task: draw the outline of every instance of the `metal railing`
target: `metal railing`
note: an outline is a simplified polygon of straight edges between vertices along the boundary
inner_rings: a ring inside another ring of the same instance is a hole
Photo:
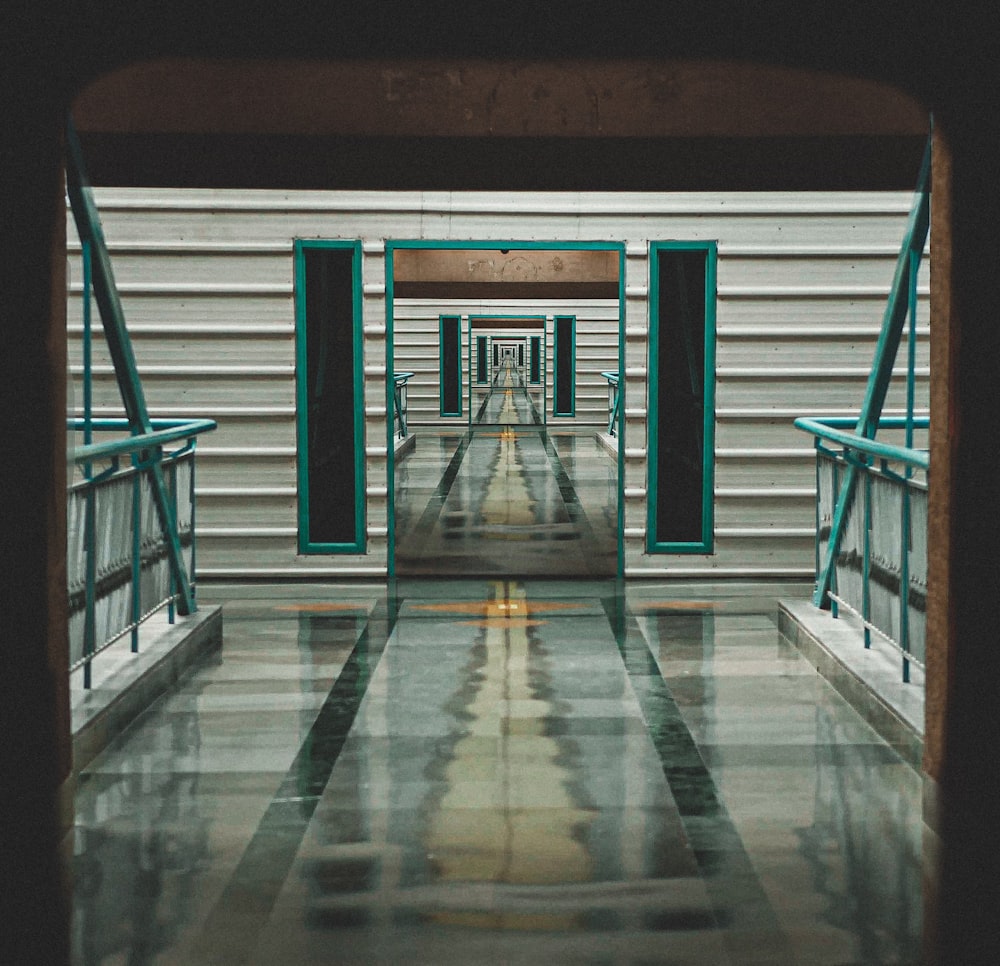
[[[619,377],[618,373],[610,371],[603,371],[599,374],[606,379],[608,384],[608,417],[607,432],[609,436],[616,437],[616,425],[618,420],[620,405],[619,382]]]
[[[817,582],[829,557],[837,506],[847,505],[828,577],[832,616],[837,617],[839,606],[858,616],[864,625],[864,647],[870,648],[872,632],[901,653],[903,682],[910,682],[910,664],[923,668],[925,657],[927,573],[927,483],[930,454],[912,446],[913,430],[928,428],[927,417],[882,417],[878,430],[905,430],[907,445],[899,446],[857,435],[855,418],[801,417],[794,426],[813,435],[817,454],[816,561]],[[849,485],[854,491],[845,502],[843,490]]]
[[[93,658],[129,633],[134,654],[139,650],[139,625],[166,605],[173,623],[175,602],[181,594],[170,555],[179,547],[182,571],[192,587],[195,568],[195,444],[197,435],[216,428],[214,420],[151,420],[154,431],[98,443],[89,442],[93,432],[128,432],[129,419],[70,419],[69,430],[83,431],[88,442],[74,449],[71,457],[80,477],[69,487],[67,514],[68,539],[67,556],[69,612],[70,673],[82,667],[84,688],[91,687]],[[165,515],[155,496],[156,476],[165,481],[169,498]]]
[[[394,388],[394,433],[397,438],[404,439],[407,435],[407,425],[406,421],[407,407],[407,381],[415,374],[412,372],[395,372],[393,376]]]

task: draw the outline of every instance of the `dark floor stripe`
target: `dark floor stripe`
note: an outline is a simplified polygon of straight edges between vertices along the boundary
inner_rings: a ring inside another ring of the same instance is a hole
[[[438,485],[428,502],[412,532],[407,534],[407,540],[423,539],[431,533],[458,474],[463,460],[472,438],[472,434],[469,430],[464,435],[446,468]]]
[[[708,769],[633,615],[627,614],[624,593],[602,599],[621,654],[692,848],[721,932],[735,962],[795,963],[791,948],[733,822],[718,793]],[[747,933],[754,933],[754,945],[760,958],[747,959]]]
[[[598,550],[596,537],[568,473],[561,460],[548,432],[543,432],[540,437],[545,452],[548,458],[570,521],[579,531],[582,544]],[[591,560],[596,559],[596,555],[591,555]],[[598,572],[595,576],[602,576]]]
[[[207,918],[191,951],[192,962],[234,966],[247,962],[256,947],[257,939],[287,878],[307,828],[345,742],[367,688],[396,622],[392,609],[385,619],[369,619],[353,650],[332,687],[290,767],[227,884]],[[372,633],[373,624],[379,627],[380,633]]]

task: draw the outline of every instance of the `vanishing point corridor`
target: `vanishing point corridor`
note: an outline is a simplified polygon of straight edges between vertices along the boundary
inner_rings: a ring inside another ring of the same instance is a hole
[[[590,439],[527,430],[476,428],[465,435],[423,436],[397,475],[401,569],[413,574],[388,583],[205,585],[201,598],[225,603],[224,645],[81,773],[77,793],[75,957],[79,966],[386,964],[851,964],[916,962],[920,936],[920,779],[778,633],[776,595],[802,595],[801,585],[623,583],[593,576],[605,551],[613,573],[614,461]],[[489,575],[503,569],[547,577]]]

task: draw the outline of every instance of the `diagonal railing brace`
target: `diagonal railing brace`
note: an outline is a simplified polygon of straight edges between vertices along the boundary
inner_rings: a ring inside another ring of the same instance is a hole
[[[910,304],[911,277],[915,278],[923,252],[929,228],[931,141],[929,137],[924,154],[914,199],[900,251],[866,390],[855,431],[857,435],[870,440],[875,438]],[[858,470],[854,464],[847,465],[831,522],[831,530],[821,571],[818,576],[813,602],[818,607],[828,607],[832,578],[847,518],[855,493]]]
[[[92,284],[130,429],[133,435],[152,433],[152,425],[115,281],[106,242],[84,164],[81,148],[72,120],[67,118],[67,190],[80,241],[90,245],[92,260]],[[153,500],[165,541],[171,575],[178,593],[177,611],[182,615],[193,613],[197,609],[183,557],[173,509],[160,462],[154,458],[149,468]]]

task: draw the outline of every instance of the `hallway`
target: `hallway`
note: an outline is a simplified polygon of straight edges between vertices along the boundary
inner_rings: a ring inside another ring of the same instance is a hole
[[[81,774],[77,794],[75,962],[150,964],[458,963],[593,964],[915,963],[920,933],[920,778],[866,726],[777,631],[774,594],[800,591],[795,586],[617,585],[612,581],[411,580],[392,585],[204,588],[202,598],[225,599],[225,641],[215,662],[199,669]]]
[[[617,460],[596,441],[594,433],[549,432],[545,428],[503,425],[506,417],[518,424],[511,399],[517,393],[500,388],[492,392],[484,404],[507,400],[498,408],[496,425],[471,428],[467,433],[420,431],[415,450],[396,465],[396,574],[401,575],[613,577],[617,567]]]

